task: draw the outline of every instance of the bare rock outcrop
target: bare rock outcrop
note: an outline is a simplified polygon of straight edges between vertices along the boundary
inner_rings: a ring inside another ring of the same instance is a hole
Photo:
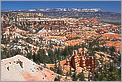
[[[56,74],[52,71],[48,69],[43,67],[43,66],[38,65],[32,61],[25,57],[20,55],[16,55],[16,56],[10,58],[4,59],[1,60],[1,80],[4,81],[54,81],[56,77]]]

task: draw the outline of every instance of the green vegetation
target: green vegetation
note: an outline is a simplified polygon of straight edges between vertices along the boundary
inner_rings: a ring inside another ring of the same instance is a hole
[[[54,48],[56,49],[51,48],[51,45],[50,48],[46,50],[44,49],[39,49],[39,51],[38,51],[36,55],[36,53],[32,53],[32,52],[27,53],[26,57],[34,61],[35,63],[40,64],[40,63],[47,64],[55,64],[55,68],[54,69],[50,69],[52,70],[56,73],[63,75],[63,73],[62,69],[60,65],[60,61],[72,56],[74,50],[78,50],[80,48],[84,48],[82,49],[86,48],[88,50],[87,53],[89,56],[93,56],[95,61],[95,62],[98,66],[97,70],[96,70],[92,73],[92,77],[89,77],[89,80],[100,81],[112,81],[112,80],[116,81],[120,81],[121,79],[121,70],[120,66],[121,58],[117,53],[115,49],[115,47],[104,47],[106,46],[101,47],[98,45],[104,44],[104,41],[100,40],[101,36],[98,36],[98,37],[90,39],[91,40],[87,40],[87,42],[83,44],[79,45],[71,46],[65,46],[65,48],[64,49],[58,48]],[[99,60],[101,64],[101,68],[99,65],[98,60],[96,60],[96,55],[95,57],[96,51],[99,52],[103,52],[110,55],[111,56],[110,59],[114,61],[107,64],[103,64],[103,59]],[[18,50],[10,50],[10,47],[6,47],[8,48],[2,48],[1,52],[2,56],[1,54],[2,59],[5,58],[11,57],[15,55],[20,54],[20,51]],[[84,74],[82,73],[76,74],[76,72],[72,73],[71,69],[70,72],[66,75],[72,77],[73,81],[84,81]],[[6,41],[6,44],[10,42]]]
[[[104,65],[102,68],[95,72],[95,76],[94,80],[97,81],[120,81],[121,79],[121,68],[119,68],[113,65],[116,65],[112,63],[107,64],[109,65]]]

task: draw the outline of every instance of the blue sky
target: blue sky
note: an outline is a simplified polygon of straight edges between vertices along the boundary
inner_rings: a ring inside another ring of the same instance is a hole
[[[101,8],[102,10],[114,12],[121,12],[121,2],[119,1],[2,1],[1,4],[1,9],[4,10],[24,10],[28,9],[41,8]]]

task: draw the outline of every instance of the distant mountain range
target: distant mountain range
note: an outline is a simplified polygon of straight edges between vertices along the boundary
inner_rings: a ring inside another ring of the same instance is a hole
[[[36,9],[22,10],[2,10],[5,11],[39,11],[48,12],[53,11],[51,12],[56,11],[73,11],[86,12],[94,12],[103,11],[99,8],[94,8],[90,9],[84,8],[38,8],[40,9]]]
[[[78,8],[42,8],[44,9],[40,8],[42,9],[36,9],[22,10],[10,10],[8,11],[15,12],[40,12],[48,16],[49,17],[56,17],[54,18],[61,17],[66,17],[81,18],[86,18],[97,17],[101,19],[102,21],[106,22],[121,23],[121,13],[112,12],[108,12],[103,10],[99,8],[90,9]],[[7,11],[3,10],[5,12],[9,12]]]

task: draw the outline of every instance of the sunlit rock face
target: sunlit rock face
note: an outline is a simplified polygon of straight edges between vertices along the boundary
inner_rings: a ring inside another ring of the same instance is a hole
[[[4,81],[54,81],[54,80],[56,77],[56,75],[50,70],[39,65],[38,65],[25,57],[20,55],[16,55],[16,56],[9,58],[1,60],[1,80]]]

